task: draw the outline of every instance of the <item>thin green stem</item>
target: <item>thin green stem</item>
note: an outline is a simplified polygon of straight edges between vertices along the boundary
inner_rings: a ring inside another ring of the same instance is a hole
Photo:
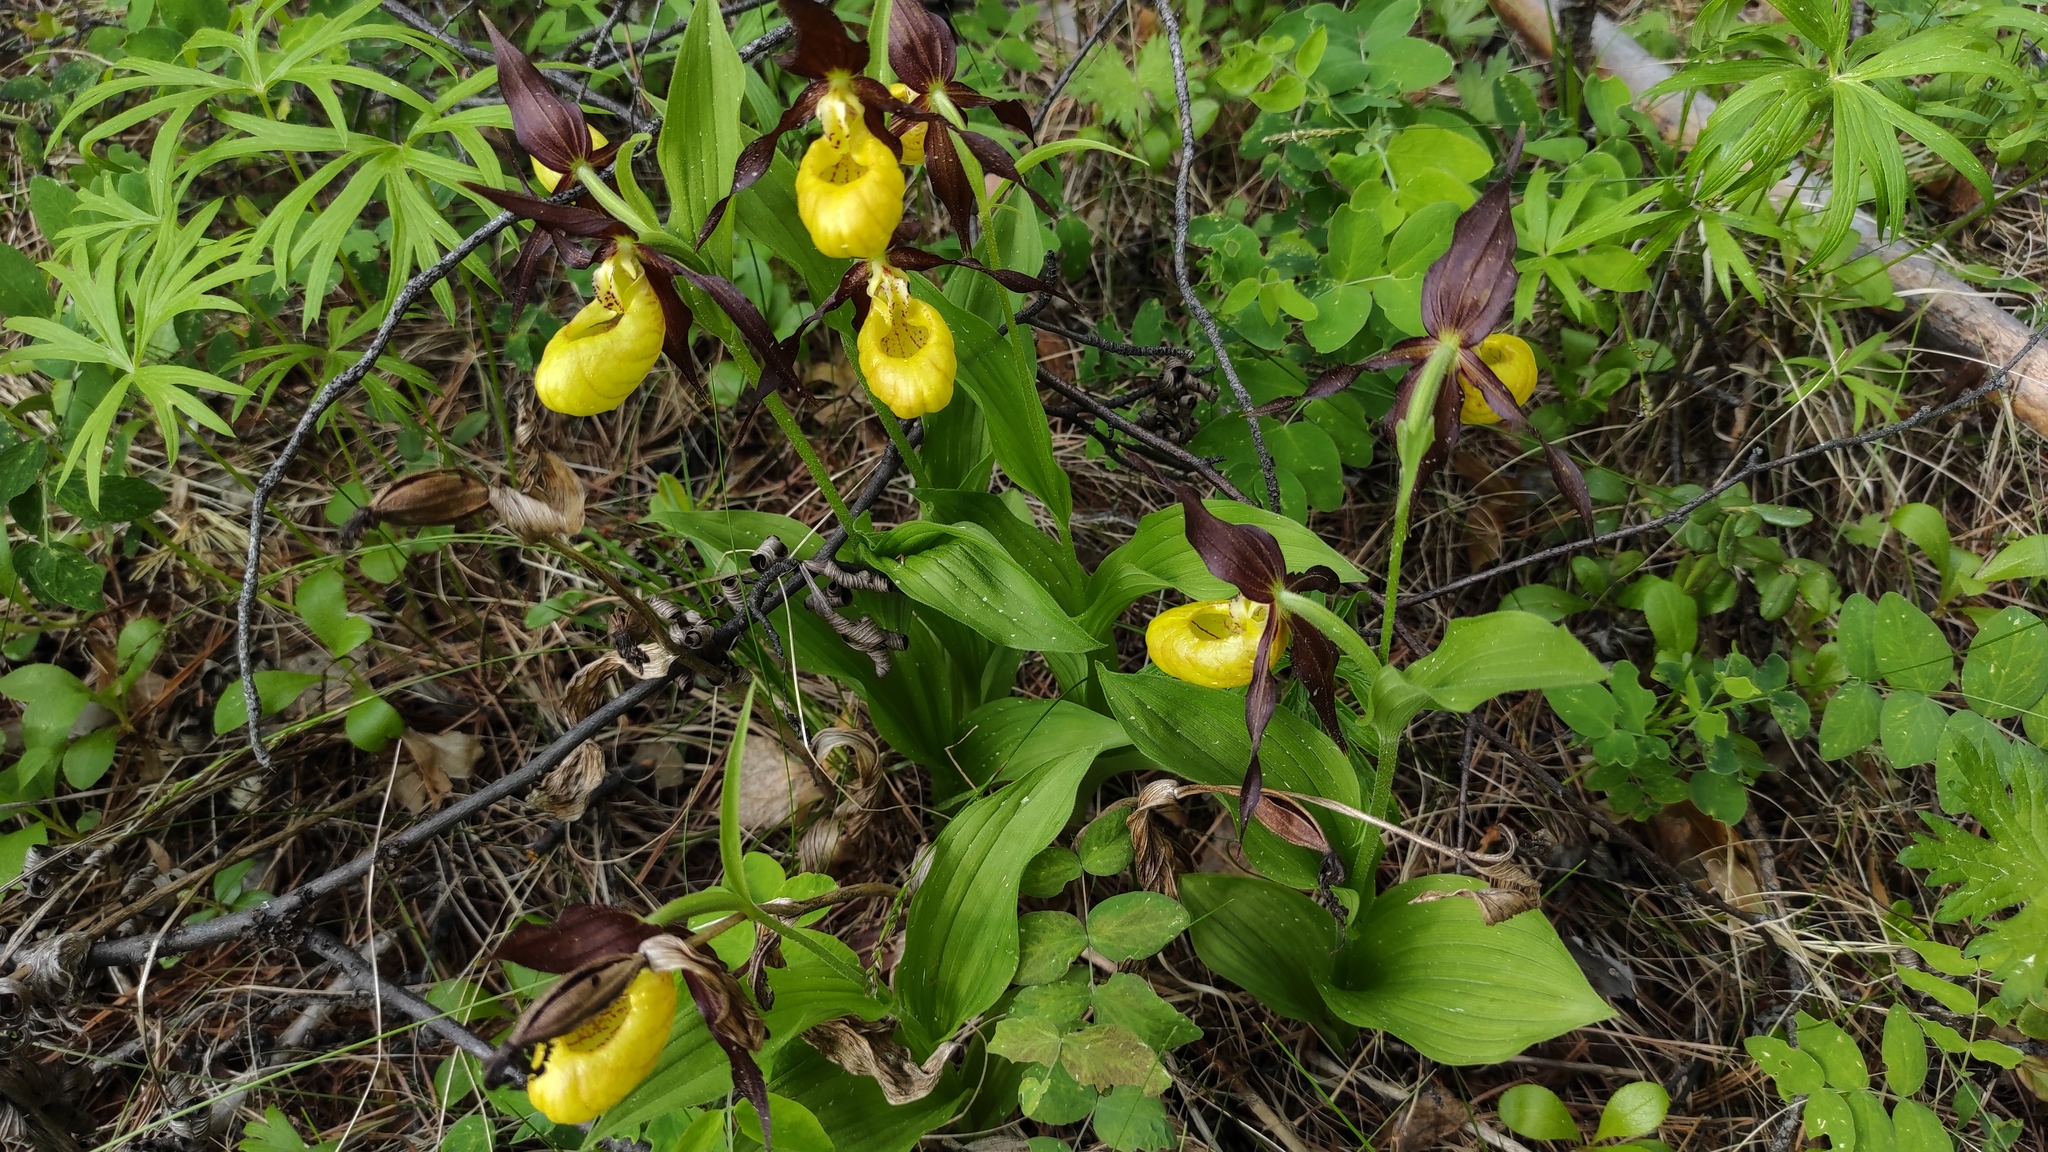
[[[1388,565],[1379,655],[1383,665],[1391,662],[1391,649],[1395,627],[1395,608],[1405,544],[1408,532],[1411,502],[1417,470],[1404,462],[1400,477]]]
[[[1392,541],[1390,547],[1379,656],[1383,664],[1390,663],[1400,574],[1408,531],[1413,494],[1422,463],[1434,443],[1436,398],[1461,347],[1457,334],[1443,334],[1422,367],[1406,409],[1398,421],[1395,434],[1401,466]]]
[[[766,406],[807,467],[839,523],[850,535],[855,531],[855,518],[838,491],[822,461],[779,394],[771,391],[766,398]]]

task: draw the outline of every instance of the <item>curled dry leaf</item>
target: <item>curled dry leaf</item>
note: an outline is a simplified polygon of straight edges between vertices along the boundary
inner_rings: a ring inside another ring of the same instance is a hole
[[[841,798],[830,814],[809,824],[799,842],[798,855],[805,871],[823,872],[843,857],[864,838],[880,811],[876,805],[882,786],[879,747],[874,738],[865,732],[841,726],[820,730],[812,739],[812,756],[831,778],[835,753],[844,753],[838,760],[837,781]]]
[[[834,1063],[853,1074],[875,1079],[889,1105],[902,1105],[921,1100],[932,1092],[950,1059],[962,1045],[958,1037],[940,1044],[923,1063],[916,1062],[907,1048],[891,1039],[896,1026],[887,1020],[870,1022],[853,1015],[820,1023],[802,1034],[804,1041]]]
[[[87,973],[87,960],[93,939],[88,933],[64,932],[24,946],[14,954],[17,965],[11,982],[16,983],[29,1000],[37,1004],[53,1006],[67,1004],[75,999],[83,987]]]
[[[611,676],[623,671],[640,680],[665,675],[674,657],[667,649],[655,644],[644,644],[637,647],[637,659],[630,659],[615,650],[607,652],[580,668],[572,677],[566,689],[563,704],[565,713],[572,723],[587,716],[603,702]]]
[[[1466,859],[1489,884],[1487,888],[1431,891],[1418,895],[1409,903],[1424,903],[1453,898],[1471,899],[1481,910],[1483,921],[1488,927],[1540,906],[1541,887],[1537,879],[1529,870],[1515,861],[1515,841],[1510,833],[1507,850],[1488,856],[1471,856]]]
[[[1176,781],[1164,779],[1151,782],[1142,789],[1133,810],[1126,819],[1133,846],[1132,873],[1143,888],[1178,899],[1178,876],[1185,869],[1182,855],[1172,836],[1171,824],[1166,818],[1172,812],[1180,791]]]
[[[459,732],[428,734],[408,728],[401,736],[411,760],[399,770],[393,785],[395,797],[414,815],[437,807],[452,793],[454,780],[468,778],[481,752],[481,742],[471,734]]]
[[[489,489],[489,501],[508,530],[524,542],[531,544],[571,537],[581,532],[584,521],[585,495],[581,481],[566,462],[554,452],[543,451],[529,471],[525,492],[499,485]]]

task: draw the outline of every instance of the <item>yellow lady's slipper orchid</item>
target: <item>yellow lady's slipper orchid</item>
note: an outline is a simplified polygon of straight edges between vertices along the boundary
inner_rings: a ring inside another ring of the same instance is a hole
[[[915,166],[924,163],[924,145],[929,125],[920,121],[902,131],[900,138],[902,148],[901,163],[907,166]],[[889,86],[889,92],[899,100],[909,104],[917,96],[906,84],[894,83]]]
[[[1480,357],[1507,388],[1518,404],[1527,402],[1534,392],[1538,373],[1533,351],[1525,341],[1513,335],[1497,333],[1486,337],[1477,348]],[[1487,425],[1499,423],[1501,418],[1472,383],[1461,379],[1463,399],[1460,417],[1464,424]]]
[[[564,178],[564,174],[544,166],[538,158],[530,157],[530,162],[537,182],[549,193],[555,192]],[[594,126],[587,126],[593,150],[602,149],[608,144],[607,138]]]
[[[856,120],[843,138],[843,147],[829,133],[809,145],[796,177],[798,212],[818,250],[829,257],[862,259],[882,256],[902,218],[905,181],[896,157],[887,146]]]
[[[674,974],[641,971],[624,994],[574,1032],[536,1047],[526,1088],[531,1104],[558,1125],[588,1123],[626,1097],[653,1070],[669,1037],[677,1002]]]
[[[616,408],[645,378],[662,352],[667,324],[660,302],[630,248],[623,248],[599,264],[592,277],[596,297],[550,339],[536,370],[534,384],[539,399],[548,409],[574,416],[591,416]]]
[[[1259,641],[1271,617],[1271,607],[1239,596],[1233,599],[1195,602],[1163,612],[1153,618],[1146,630],[1146,647],[1153,663],[1174,678],[1212,688],[1240,688],[1252,682]],[[1272,655],[1276,660],[1286,643],[1284,621]]]
[[[953,334],[935,308],[911,295],[903,273],[878,263],[870,279],[871,308],[858,336],[858,361],[870,389],[900,419],[910,419],[943,409],[951,401],[957,365]]]

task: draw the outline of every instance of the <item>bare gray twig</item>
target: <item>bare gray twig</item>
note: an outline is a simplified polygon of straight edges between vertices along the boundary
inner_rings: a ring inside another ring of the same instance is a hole
[[[1202,327],[1236,401],[1245,414],[1265,484],[1268,507],[1275,512],[1281,509],[1280,490],[1274,463],[1258,419],[1251,411],[1255,406],[1232,361],[1216,321],[1196,293],[1191,282],[1187,258],[1189,223],[1189,189],[1195,157],[1194,125],[1181,29],[1170,0],[1162,0],[1157,7],[1168,39],[1182,138],[1175,190],[1175,224],[1173,258],[1175,278],[1185,306]]]

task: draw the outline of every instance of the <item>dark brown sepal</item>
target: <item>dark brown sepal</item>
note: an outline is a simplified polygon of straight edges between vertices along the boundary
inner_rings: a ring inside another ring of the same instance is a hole
[[[680,972],[711,1035],[728,1057],[736,1090],[754,1104],[761,1125],[764,1152],[772,1152],[772,1128],[766,1080],[752,1054],[762,1049],[768,1036],[765,1024],[741,985],[715,956],[687,946]]]
[[[1051,218],[1057,215],[1050,202],[1026,183],[1016,167],[1013,159],[1002,145],[989,137],[978,132],[964,131],[957,133],[985,170],[1011,182],[1023,190],[1033,201],[1040,211]]]
[[[647,282],[660,304],[664,315],[664,351],[688,383],[701,390],[703,386],[689,344],[689,331],[694,321],[693,314],[676,289],[673,279],[677,266],[662,268],[655,265],[651,254],[643,251],[643,258],[648,266]]]
[[[1318,629],[1297,616],[1288,621],[1293,631],[1293,665],[1297,677],[1303,685],[1325,730],[1341,750],[1347,747],[1337,715],[1335,672],[1339,657],[1337,646]]]
[[[511,113],[516,138],[520,147],[549,169],[566,174],[591,156],[591,140],[587,122],[580,107],[554,93],[533,63],[486,18],[484,22],[492,45],[501,89]]]
[[[606,213],[572,204],[559,204],[518,193],[498,189],[467,181],[463,186],[503,208],[553,231],[575,237],[624,237],[632,235],[631,229]]]
[[[859,74],[869,63],[869,48],[864,42],[853,38],[841,20],[827,5],[811,0],[778,0],[778,4],[796,30],[796,41],[791,51],[778,58],[776,63],[786,71],[814,80],[825,80],[833,72]]]
[[[597,958],[633,952],[641,942],[664,931],[661,927],[649,924],[625,909],[593,904],[577,904],[568,906],[554,922],[545,925],[523,924],[514,929],[492,957],[544,973],[561,974],[576,970]]]
[[[744,409],[769,392],[798,387],[799,381],[792,359],[793,344],[776,340],[771,328],[756,306],[732,283],[718,276],[699,273],[683,267],[680,274],[705,293],[724,311],[760,361],[761,375],[758,384],[742,396],[739,406]]]
[[[1421,318],[1426,331],[1437,337],[1455,331],[1461,340],[1474,343],[1493,330],[1513,302],[1518,276],[1513,264],[1517,236],[1509,207],[1510,184],[1522,150],[1525,130],[1519,129],[1503,163],[1502,175],[1455,223],[1451,247],[1431,265],[1425,276],[1421,299]]]
[[[1285,559],[1273,534],[1255,525],[1232,524],[1215,516],[1195,492],[1183,488],[1180,493],[1184,514],[1184,532],[1191,547],[1200,555],[1211,574],[1235,587],[1245,598],[1264,604],[1274,604],[1276,588],[1282,587],[1286,577]]]
[[[890,8],[888,53],[890,65],[904,84],[919,94],[952,80],[957,68],[956,44],[953,32],[942,19],[925,8],[920,0],[906,0]]]
[[[934,192],[946,210],[949,222],[965,247],[968,243],[972,224],[976,218],[976,202],[973,189],[956,149],[955,139],[949,125],[935,124],[927,132],[925,140],[925,169]]]
[[[1534,436],[1544,448],[1547,464],[1560,491],[1570,499],[1589,532],[1594,530],[1590,495],[1578,466],[1560,449],[1551,443],[1529,422],[1505,385],[1473,348],[1461,349],[1458,365],[1460,372],[1471,381],[1502,421],[1517,431]],[[1462,390],[1446,387],[1446,391],[1457,393]]]
[[[646,963],[636,951],[600,957],[562,976],[527,1007],[499,1047],[485,1063],[486,1086],[496,1084],[523,1049],[570,1034],[624,995]]]
[[[1034,139],[1035,133],[1030,116],[1022,101],[1014,99],[996,99],[985,95],[967,85],[956,80],[947,84],[947,94],[957,107],[964,109],[988,107],[1000,122],[1023,135],[1028,140]]]

